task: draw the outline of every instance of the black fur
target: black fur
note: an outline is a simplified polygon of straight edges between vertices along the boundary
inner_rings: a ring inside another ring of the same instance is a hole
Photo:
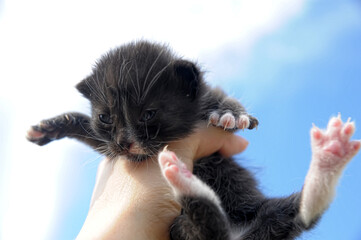
[[[192,63],[176,58],[165,46],[150,44],[146,42],[138,42],[123,46],[108,53],[100,59],[90,76],[78,84],[77,89],[92,102],[92,110],[91,131],[94,138],[101,139],[98,148],[103,149],[105,154],[112,157],[126,153],[130,144],[135,142],[139,143],[148,155],[154,155],[169,142],[183,137],[192,132],[200,118],[200,110],[201,74]],[[107,114],[114,120],[114,124],[105,124],[98,120],[100,114]],[[143,115],[149,110],[154,111],[154,117],[147,121],[141,121]],[[144,157],[128,154],[131,159],[143,161]]]
[[[92,103],[92,116],[88,117],[78,113],[68,113],[42,122],[31,129],[28,139],[40,145],[44,145],[52,140],[67,137],[79,139],[110,158],[126,154],[131,161],[144,161],[150,156],[155,156],[169,142],[180,139],[190,134],[201,121],[208,121],[210,114],[216,112],[220,115],[230,112],[235,116],[247,113],[239,102],[226,96],[220,89],[213,89],[206,85],[200,68],[196,64],[177,57],[164,45],[141,41],[122,46],[109,52],[98,61],[91,74],[77,85],[77,89]],[[180,200],[183,207],[182,214],[176,218],[170,229],[171,239],[293,239],[309,226],[305,226],[298,218],[300,194],[296,194],[283,198],[267,198],[258,190],[256,181],[250,172],[236,164],[231,158],[224,158],[217,153],[211,156],[198,160],[194,167],[194,173],[214,190],[221,200],[224,213],[209,199],[184,196]],[[249,115],[251,121],[250,130],[258,125],[257,119]],[[131,152],[132,147],[136,144],[143,150],[138,153]]]
[[[255,239],[253,240],[293,239],[299,235],[306,227],[299,219],[297,215],[300,203],[300,192],[284,198],[268,198],[261,193],[257,187],[257,183],[252,175],[249,171],[235,163],[232,159],[225,158],[218,154],[214,155],[198,160],[194,167],[194,174],[198,176],[201,180],[209,185],[217,194],[222,202],[222,206],[228,216],[229,226],[232,226],[233,236],[225,237],[220,239]],[[211,221],[202,223],[209,226],[202,229],[210,229],[214,228],[213,220],[209,218],[204,218]],[[189,239],[209,239],[202,237],[209,233],[204,233],[201,237]]]
[[[230,239],[232,232],[231,227],[227,218],[219,209],[220,208],[215,207],[213,202],[206,198],[198,197],[183,196],[180,200],[181,204],[183,208],[180,216],[176,218],[170,230],[170,238],[174,240],[186,240],[207,239],[222,240],[226,239]]]

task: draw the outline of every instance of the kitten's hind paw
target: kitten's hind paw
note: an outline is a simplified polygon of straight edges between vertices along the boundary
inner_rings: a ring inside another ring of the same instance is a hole
[[[311,131],[311,138],[313,154],[314,157],[313,160],[322,170],[329,171],[337,171],[342,169],[352,158],[359,151],[361,143],[359,140],[350,140],[355,131],[355,124],[349,120],[345,123],[342,122],[340,114],[338,117],[333,117],[329,122],[326,130],[323,131],[314,126]]]
[[[164,177],[172,188],[174,192],[177,197],[185,196],[200,197],[206,198],[212,201],[218,206],[220,206],[220,200],[211,188],[190,172],[182,161],[178,159],[174,152],[164,150],[159,154],[158,159],[161,170]]]
[[[250,129],[257,128],[258,124],[258,120],[256,118],[245,113],[243,113],[238,116],[234,116],[231,112],[227,112],[223,114],[219,114],[216,110],[210,114],[209,119],[209,124],[211,124],[214,126],[220,127],[224,129],[225,130]]]
[[[361,147],[361,140],[350,140],[355,131],[355,124],[349,120],[345,123],[342,122],[340,114],[339,116],[330,119],[326,130],[322,130],[313,125],[311,132],[312,160],[305,181],[302,192],[300,208],[300,217],[307,227],[308,226],[321,215],[324,210],[328,207],[331,202],[334,195],[339,178],[341,177],[342,171],[350,160],[357,154]]]
[[[191,184],[193,180],[193,174],[188,170],[186,166],[182,161],[178,159],[174,152],[169,151],[165,150],[160,153],[158,158],[161,169],[164,177],[175,192],[177,194],[184,195],[188,195],[192,194]]]

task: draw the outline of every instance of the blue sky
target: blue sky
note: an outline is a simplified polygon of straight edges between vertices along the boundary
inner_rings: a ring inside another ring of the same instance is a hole
[[[251,142],[247,151],[237,156],[237,160],[254,171],[264,192],[270,196],[284,196],[300,190],[310,161],[309,131],[313,123],[322,128],[326,126],[329,118],[340,112],[345,120],[349,117],[356,121],[357,127],[361,122],[361,2],[356,0],[304,1],[275,1],[271,4],[260,0],[251,4],[246,1],[208,1],[190,2],[176,6],[161,0],[154,2],[163,5],[170,12],[150,14],[148,3],[139,1],[135,3],[103,1],[101,5],[66,2],[57,4],[39,0],[33,2],[14,0],[0,3],[0,29],[3,34],[0,40],[0,77],[1,81],[0,100],[0,165],[0,239],[21,239],[23,232],[32,239],[73,239],[79,231],[86,216],[94,182],[97,165],[101,157],[83,145],[71,140],[60,141],[41,148],[29,144],[24,139],[26,128],[41,119],[67,111],[89,112],[89,105],[76,91],[73,86],[88,74],[93,63],[102,53],[112,47],[134,39],[144,38],[167,42],[182,55],[198,61],[207,71],[206,77],[212,85],[219,85],[231,95],[241,100],[250,112],[260,120],[258,131],[239,132]],[[359,207],[361,174],[361,156],[359,153],[348,166],[339,185],[336,198],[316,228],[299,239],[361,240],[361,211]],[[126,27],[119,23],[129,20],[136,9],[142,13]],[[34,222],[24,231],[18,231],[18,226],[28,222]],[[186,19],[163,22],[163,18],[170,19],[173,15]],[[361,131],[356,130],[354,138],[361,139]],[[121,9],[125,16],[117,16],[117,9]],[[171,12],[175,7],[179,8],[178,12]]]
[[[258,167],[256,171],[261,180],[261,184],[270,195],[284,195],[301,188],[310,158],[309,131],[312,122],[321,127],[325,127],[330,116],[341,112],[344,120],[350,117],[359,124],[361,115],[361,98],[360,94],[361,86],[361,6],[355,2],[349,1],[331,1],[327,4],[321,1],[309,5],[304,13],[291,21],[282,28],[259,41],[255,47],[247,70],[243,74],[242,78],[247,79],[246,84],[242,84],[242,79],[233,85],[242,89],[242,97],[251,102],[252,111],[259,117],[261,125],[256,133],[247,133],[247,138],[251,143],[246,156],[247,165]],[[309,234],[305,235],[303,239],[361,239],[361,213],[359,209],[360,189],[360,179],[361,159],[359,154],[349,165],[340,184],[336,198],[316,229]],[[260,83],[255,90],[252,85],[252,81]],[[360,139],[361,133],[356,131],[355,138]],[[257,91],[263,93],[258,96]]]

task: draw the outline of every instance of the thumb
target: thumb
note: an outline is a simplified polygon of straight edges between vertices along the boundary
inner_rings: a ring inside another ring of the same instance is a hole
[[[248,144],[249,144],[247,140],[242,137],[241,137],[237,135],[233,134],[229,136],[228,137],[228,138],[224,140],[223,144],[219,150],[220,153],[225,157],[230,157],[243,151],[247,148]]]

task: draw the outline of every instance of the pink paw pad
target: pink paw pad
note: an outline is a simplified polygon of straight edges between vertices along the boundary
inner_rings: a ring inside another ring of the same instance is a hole
[[[344,154],[344,150],[340,142],[336,140],[332,140],[325,146],[324,146],[323,150],[331,153],[339,157],[342,157]]]
[[[342,130],[342,133],[344,137],[349,138],[353,135],[355,130],[355,126],[354,122],[348,122],[350,121],[346,122]]]
[[[226,113],[222,116],[221,117],[219,121],[219,126],[223,127],[225,129],[231,129],[235,128],[235,117],[230,113]]]
[[[361,141],[360,140],[358,141],[352,141],[350,145],[350,151],[355,151],[357,153],[360,149],[361,145]]]
[[[214,203],[215,205],[219,207],[220,211],[223,211],[221,207],[221,202],[216,194],[208,185],[203,182],[189,171],[184,163],[180,160],[177,157],[173,152],[164,150],[159,154],[158,159],[162,174],[173,190],[176,198],[180,199],[181,196],[201,196],[208,199]]]
[[[328,125],[326,132],[330,137],[333,136],[335,137],[339,135],[341,129],[343,124],[340,115],[337,116],[339,117],[332,117],[329,122]]]
[[[243,130],[248,128],[250,125],[250,120],[248,116],[246,115],[240,115],[240,116],[237,122],[237,126],[239,129],[243,129]]]
[[[318,141],[322,140],[323,136],[323,134],[321,130],[315,126],[313,126],[311,133],[311,135],[313,139]]]
[[[26,138],[27,137],[29,139],[38,139],[44,137],[45,134],[42,132],[37,131],[32,128],[27,132]]]
[[[330,119],[327,129],[323,131],[314,126],[311,131],[311,135],[313,155],[315,156],[314,160],[317,161],[318,166],[323,169],[331,169],[335,170],[342,169],[353,156],[357,153],[360,148],[361,142],[359,141],[349,141],[355,130],[355,123],[348,121],[343,124],[340,114],[338,117],[334,117]]]
[[[184,193],[189,195],[190,188],[189,190],[190,184],[192,180],[193,174],[189,171],[184,163],[180,160],[177,157],[172,151],[165,150],[159,154],[158,158],[161,170],[165,178],[176,192]]]
[[[217,125],[219,121],[219,117],[220,117],[218,113],[215,112],[211,113],[211,114],[209,118],[209,123],[216,126]]]
[[[338,128],[342,126],[342,121],[340,117],[340,115],[337,117],[330,118],[332,119],[329,121],[329,126],[332,127]]]
[[[232,111],[228,111],[222,114],[218,113],[217,111],[213,111],[209,116],[208,120],[208,124],[214,126],[223,128],[225,130],[250,129],[257,128],[258,124],[258,120],[244,112],[239,115],[235,115]]]

